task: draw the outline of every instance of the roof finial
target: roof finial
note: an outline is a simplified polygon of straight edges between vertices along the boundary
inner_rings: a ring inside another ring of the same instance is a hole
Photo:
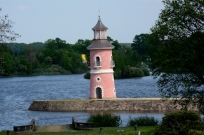
[[[99,14],[98,15],[100,21],[100,6],[99,8]]]

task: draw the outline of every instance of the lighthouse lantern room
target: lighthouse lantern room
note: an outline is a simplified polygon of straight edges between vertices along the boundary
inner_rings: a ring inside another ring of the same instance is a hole
[[[86,48],[89,50],[90,50],[90,99],[97,99],[112,98],[116,98],[116,93],[114,81],[114,77],[113,72],[114,74],[113,67],[115,66],[114,62],[112,58],[112,50],[114,47],[107,39],[107,37],[106,32],[108,28],[104,25],[103,24],[101,21],[100,14],[98,20],[97,24],[91,29],[94,31],[94,39],[92,43]]]

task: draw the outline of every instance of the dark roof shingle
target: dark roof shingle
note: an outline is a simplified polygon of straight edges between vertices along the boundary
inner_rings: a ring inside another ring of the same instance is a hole
[[[93,30],[107,30],[108,28],[102,23],[100,17],[97,23],[92,29]]]
[[[116,46],[114,46],[106,39],[99,39],[101,40],[96,39],[98,40],[93,40],[93,41],[87,48],[88,50],[101,49],[112,49]]]

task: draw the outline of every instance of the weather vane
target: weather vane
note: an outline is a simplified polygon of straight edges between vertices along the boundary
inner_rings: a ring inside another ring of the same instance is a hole
[[[98,16],[100,19],[100,6],[99,8],[99,12]]]

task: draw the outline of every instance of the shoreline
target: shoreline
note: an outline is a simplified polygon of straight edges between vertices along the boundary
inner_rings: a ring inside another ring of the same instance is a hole
[[[36,100],[32,102],[28,109],[28,110],[35,111],[43,111],[64,112],[85,111],[169,111],[180,110],[182,106],[177,105],[176,109],[173,103],[173,99],[164,100],[161,98],[115,98],[113,99],[79,99],[59,100]],[[188,109],[191,110],[198,111],[198,109],[196,106],[190,105]]]

